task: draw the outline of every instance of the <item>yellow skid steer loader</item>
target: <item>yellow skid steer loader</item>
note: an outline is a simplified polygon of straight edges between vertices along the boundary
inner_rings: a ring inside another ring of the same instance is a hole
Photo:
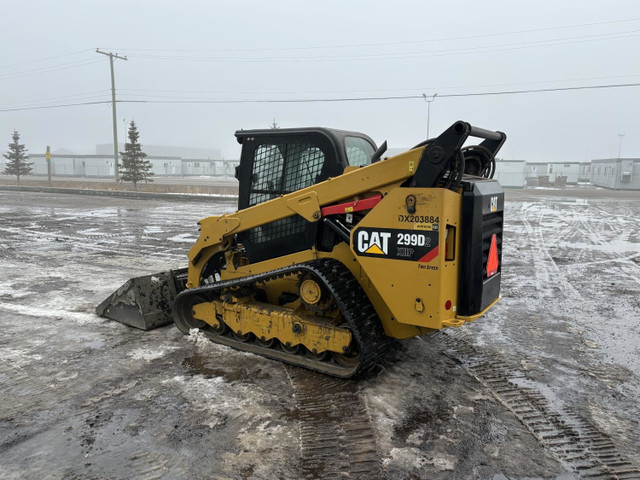
[[[504,133],[478,128],[459,120],[436,138],[424,141],[405,153],[385,159],[386,141],[379,149],[366,134],[325,128],[242,130],[235,133],[243,152],[235,174],[239,182],[238,212],[200,220],[200,237],[188,253],[188,268],[131,279],[97,307],[96,313],[145,330],[172,322],[185,334],[196,328],[215,342],[346,379],[370,368],[384,352],[388,338],[403,339],[449,327],[457,327],[486,313],[499,300],[500,286],[504,192],[494,179],[495,156],[507,138]],[[480,144],[464,146],[470,136],[483,139]]]

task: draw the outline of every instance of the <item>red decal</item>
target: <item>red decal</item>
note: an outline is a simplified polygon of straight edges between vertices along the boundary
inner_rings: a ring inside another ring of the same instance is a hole
[[[427,263],[434,259],[438,256],[439,250],[439,246],[436,246],[417,261]]]
[[[329,206],[321,208],[322,217],[324,216],[347,213],[346,209],[350,207],[352,208],[349,213],[364,210],[371,209],[377,205],[381,201],[382,197],[380,194],[376,196],[356,201]]]

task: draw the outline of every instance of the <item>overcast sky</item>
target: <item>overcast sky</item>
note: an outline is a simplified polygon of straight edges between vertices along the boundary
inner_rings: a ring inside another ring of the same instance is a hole
[[[112,142],[111,104],[25,110],[29,107],[110,100],[109,58],[94,52],[98,48],[128,56],[128,61],[115,61],[117,100],[160,102],[188,101],[197,103],[117,103],[119,139],[124,139],[124,120],[136,119],[144,143],[220,149],[226,158],[236,158],[240,150],[233,135],[236,129],[265,128],[275,119],[281,127],[324,126],[362,131],[379,143],[387,139],[391,147],[411,147],[426,137],[427,105],[420,96],[438,94],[431,106],[431,132],[433,137],[459,118],[488,129],[504,131],[509,136],[501,154],[504,158],[537,161],[580,161],[617,155],[622,136],[622,156],[640,157],[640,87],[594,89],[522,94],[450,97],[445,95],[599,85],[640,83],[640,2],[636,0],[510,1],[281,1],[158,1],[23,0],[5,5],[0,36],[0,150],[4,151],[15,128],[31,153],[44,152],[45,145],[93,154],[96,144]],[[328,99],[417,96],[413,99],[300,103],[203,103],[222,100]]]

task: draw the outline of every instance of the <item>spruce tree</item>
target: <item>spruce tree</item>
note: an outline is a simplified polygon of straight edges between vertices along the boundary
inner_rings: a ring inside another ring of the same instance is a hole
[[[125,144],[125,151],[121,152],[122,158],[122,162],[120,168],[120,179],[124,182],[132,182],[134,186],[134,190],[137,190],[137,184],[142,181],[146,182],[153,181],[150,177],[154,175],[151,171],[152,166],[150,161],[146,159],[146,154],[142,151],[140,143],[138,141],[139,137],[139,133],[133,119],[129,125],[128,136],[129,141]]]
[[[20,137],[19,133],[14,130],[12,137],[13,142],[9,144],[9,151],[2,156],[8,160],[5,165],[4,172],[5,175],[16,175],[18,186],[20,183],[20,176],[29,175],[32,171],[33,163],[26,161],[30,158],[24,144],[19,144]]]

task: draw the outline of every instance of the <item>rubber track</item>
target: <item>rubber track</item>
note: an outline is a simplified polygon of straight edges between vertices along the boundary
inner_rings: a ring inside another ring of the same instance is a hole
[[[640,468],[620,453],[612,439],[579,414],[568,408],[560,409],[552,407],[544,396],[533,387],[523,386],[528,382],[523,373],[512,367],[492,353],[481,353],[466,340],[462,332],[448,332],[443,335],[443,342],[460,361],[470,374],[491,391],[495,398],[514,414],[545,447],[562,463],[580,479],[640,480]]]
[[[186,290],[176,297],[173,308],[173,317],[180,316],[188,323],[189,308],[185,308],[192,297],[204,297],[210,300],[217,299],[223,289],[242,286],[308,272],[313,274],[322,281],[335,301],[349,327],[360,352],[359,363],[354,367],[345,367],[329,361],[319,361],[303,354],[290,354],[276,348],[267,348],[255,342],[242,342],[230,336],[203,331],[212,341],[233,347],[239,350],[247,351],[341,378],[351,378],[370,369],[384,353],[388,345],[381,323],[370,301],[357,281],[346,267],[339,261],[332,259],[319,259],[310,262],[288,266],[272,271]]]

